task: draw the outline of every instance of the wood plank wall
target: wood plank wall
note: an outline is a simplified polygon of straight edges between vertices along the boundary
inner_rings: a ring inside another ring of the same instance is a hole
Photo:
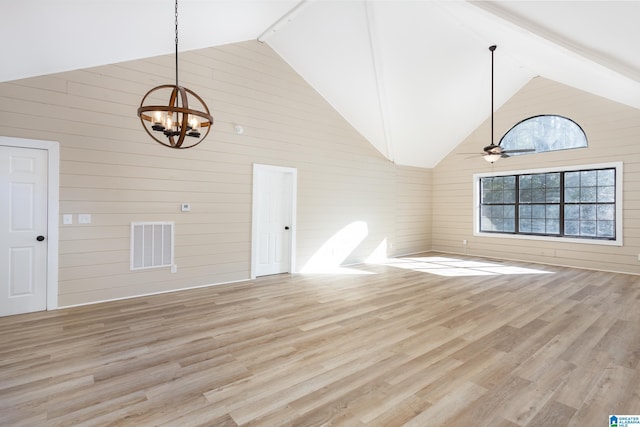
[[[489,119],[465,140],[433,170],[433,250],[455,253],[465,253],[463,239],[468,239],[467,253],[502,258],[594,269],[640,274],[640,135],[640,110],[622,105],[543,78],[539,77],[533,79],[495,112],[495,138],[496,142],[515,124],[526,118],[542,114],[556,114],[570,118],[582,127],[588,138],[588,148],[522,156],[503,159],[491,166],[480,157],[471,158],[461,153],[480,152],[490,141],[490,123]],[[479,237],[473,237],[473,173],[510,171],[603,163],[623,161],[623,247],[529,240]]]
[[[385,239],[392,253],[407,253],[429,250],[431,241],[430,204],[431,170],[396,166],[388,161],[331,108],[329,104],[266,45],[252,41],[180,54],[180,83],[203,96],[215,118],[215,129],[203,143],[191,150],[170,150],[149,139],[135,114],[143,95],[154,86],[174,81],[174,57],[170,55],[15,81],[0,84],[0,135],[60,142],[60,214],[74,214],[74,225],[60,225],[59,306],[74,305],[209,284],[246,280],[250,274],[252,165],[258,163],[298,168],[297,270],[301,270],[319,248],[336,233],[355,221],[365,221],[368,234],[342,262],[351,263],[364,261]],[[167,268],[133,272],[129,271],[129,229],[131,221],[176,221],[176,274],[171,274]],[[76,216],[81,213],[92,214],[92,224],[79,225]],[[180,213],[181,202],[191,202],[191,213]],[[240,124],[246,130],[241,136],[234,133],[234,124]]]

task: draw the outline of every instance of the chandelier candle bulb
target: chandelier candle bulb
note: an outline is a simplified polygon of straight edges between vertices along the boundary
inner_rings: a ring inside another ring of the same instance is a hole
[[[192,116],[189,120],[189,125],[188,127],[189,131],[188,136],[195,137],[201,136],[200,135],[199,131],[200,125],[198,119]]]
[[[189,121],[189,127],[194,131],[198,131],[198,130],[200,127],[198,119],[194,117],[192,117]]]
[[[160,111],[154,111],[152,115],[153,118],[152,123],[153,123],[152,128],[155,131],[164,131],[165,128],[163,124],[162,112]]]

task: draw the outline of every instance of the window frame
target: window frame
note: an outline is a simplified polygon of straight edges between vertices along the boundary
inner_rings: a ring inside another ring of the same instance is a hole
[[[541,114],[529,117],[520,121],[510,128],[500,139],[498,143],[504,150],[515,150],[525,148],[533,148],[535,151],[529,152],[514,153],[510,156],[517,156],[541,153],[561,151],[581,149],[588,148],[588,139],[584,130],[577,122],[567,117],[555,114]],[[531,147],[509,146],[508,142],[504,139],[520,127],[533,120],[541,118],[558,119],[575,126],[575,130],[579,131],[584,141],[584,146],[565,147],[553,149],[542,149],[539,146]]]
[[[611,162],[605,163],[567,166],[550,168],[504,171],[473,174],[473,235],[481,237],[506,238],[517,239],[551,241],[571,243],[617,246],[623,246],[623,162]],[[576,236],[561,236],[522,234],[510,232],[498,231],[480,231],[481,212],[480,185],[481,178],[519,175],[526,175],[562,172],[569,172],[600,169],[613,168],[615,171],[615,239],[604,239]]]

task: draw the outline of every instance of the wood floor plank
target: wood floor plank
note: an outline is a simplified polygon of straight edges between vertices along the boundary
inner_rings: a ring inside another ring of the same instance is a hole
[[[507,379],[501,381],[489,389],[478,399],[471,404],[465,405],[456,416],[456,422],[460,425],[472,425],[478,427],[493,426],[494,418],[498,413],[502,417],[505,412],[505,408],[513,407],[514,396],[522,395],[526,393],[532,382],[515,375],[509,375]]]
[[[606,419],[604,413],[613,414],[618,414],[637,415],[639,410],[638,400],[628,399],[638,393],[638,381],[640,378],[637,371],[611,364],[604,368],[604,370],[599,372],[599,377],[592,389],[585,395],[584,400],[575,415],[571,418],[567,424],[569,426],[581,426],[593,424],[595,420]]]
[[[418,427],[439,426],[443,425],[444,420],[455,418],[460,410],[480,398],[487,390],[471,382],[464,381],[458,386],[441,397],[431,406],[406,423],[406,427]]]
[[[0,426],[304,426],[339,425],[343,426],[460,425],[515,427],[557,425],[587,426],[605,423],[609,414],[640,414],[640,280],[637,276],[429,253],[392,260],[386,265],[369,264],[350,267],[368,274],[277,275],[244,282],[53,311],[0,318]]]
[[[554,401],[550,401],[537,413],[533,419],[526,424],[527,427],[534,427],[559,426],[567,425],[573,415],[577,411],[575,409]]]

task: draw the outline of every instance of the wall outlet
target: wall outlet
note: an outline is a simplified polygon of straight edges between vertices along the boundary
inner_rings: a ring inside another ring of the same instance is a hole
[[[190,210],[190,203],[182,203],[181,206],[181,211],[184,212],[189,212]]]
[[[79,224],[90,224],[91,222],[91,214],[79,214],[78,216],[78,220]]]

